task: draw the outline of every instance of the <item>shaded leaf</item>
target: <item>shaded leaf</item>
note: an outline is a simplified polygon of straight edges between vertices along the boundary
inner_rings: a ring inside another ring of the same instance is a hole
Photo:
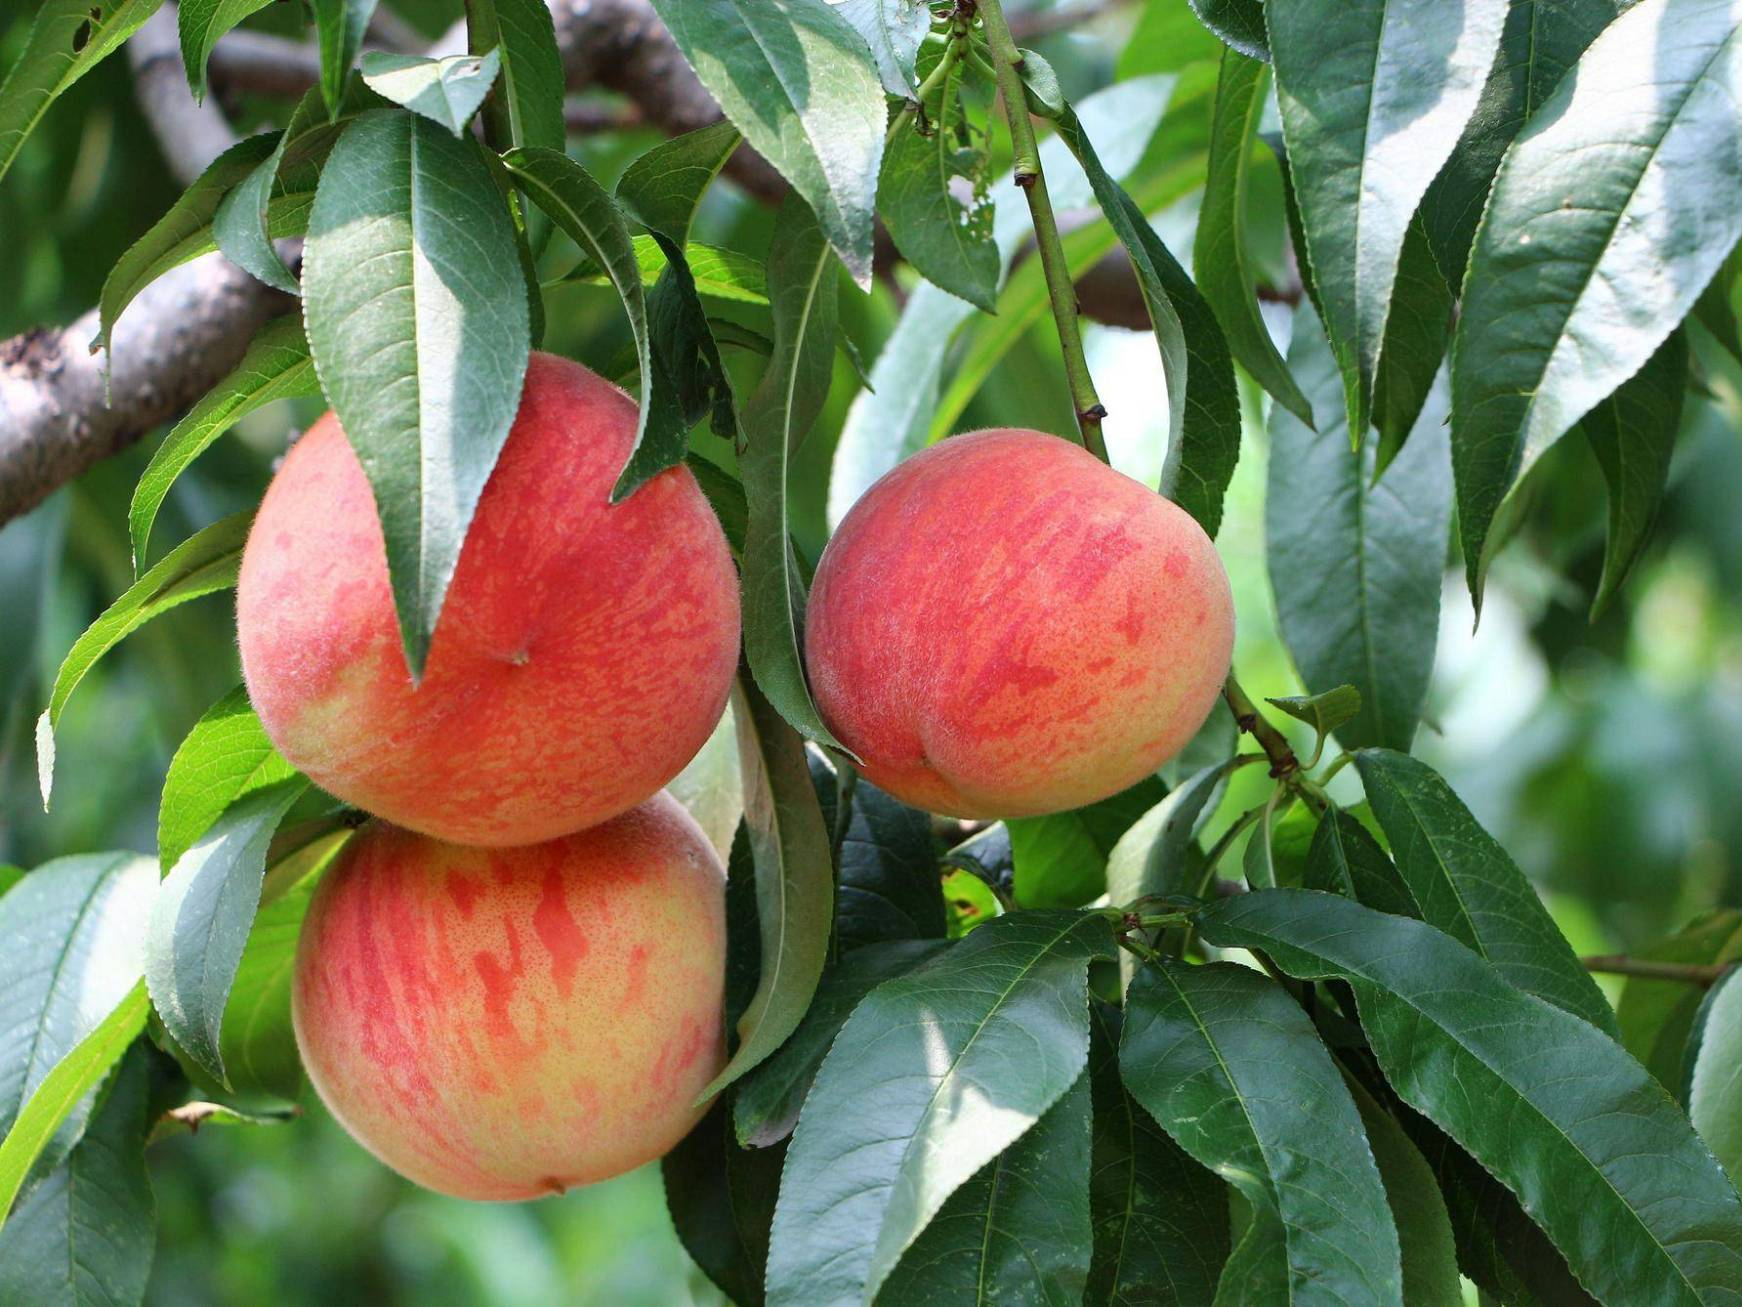
[[[320,93],[332,116],[337,117],[343,102],[349,74],[358,57],[366,31],[378,0],[309,0],[315,23],[321,63]]]
[[[1107,871],[1109,856],[1134,824],[1167,796],[1167,786],[1153,775],[1102,801],[1085,807],[1040,817],[1012,819],[1004,823],[1010,837],[1016,901],[1023,907],[1077,907],[1109,890]]]
[[[971,209],[958,199],[952,185],[965,174],[953,125],[960,110],[956,97],[956,69],[950,70],[940,91],[940,114],[929,120],[911,107],[904,110],[891,130],[876,197],[879,211],[901,255],[927,280],[989,313],[994,312],[1002,259],[992,234],[989,209],[982,203]]]
[[[1231,759],[1199,771],[1185,780],[1123,833],[1108,856],[1107,887],[1109,901],[1120,907],[1143,897],[1190,892],[1194,887],[1184,883],[1189,849],[1194,847],[1198,831],[1213,812],[1223,786],[1235,767],[1235,760]]]
[[[1312,838],[1302,879],[1304,888],[1342,894],[1378,911],[1407,916],[1422,916],[1417,902],[1383,848],[1362,823],[1343,809],[1333,809],[1319,822]]]
[[[266,6],[272,0],[180,0],[178,7],[179,36],[188,83],[196,100],[203,100],[207,89],[207,60],[219,38],[243,20]]]
[[[1374,476],[1383,475],[1417,424],[1438,378],[1450,335],[1453,291],[1435,264],[1419,213],[1408,227],[1401,253],[1374,383],[1373,422],[1379,433]]]
[[[1705,992],[1699,986],[1681,981],[1633,976],[1627,977],[1615,1008],[1621,1043],[1674,1094],[1683,1093],[1684,1051]],[[1643,960],[1700,966],[1742,960],[1742,914],[1733,909],[1718,909],[1703,915],[1672,936],[1632,950],[1632,956]]]
[[[660,1167],[671,1221],[686,1251],[711,1281],[739,1307],[758,1307],[764,1300],[763,1285],[769,1234],[786,1149],[744,1149],[733,1138],[726,1099],[716,1102],[688,1136],[661,1160]]]
[[[1270,56],[1264,18],[1264,0],[1191,0],[1191,8],[1205,26],[1237,53],[1255,60],[1268,60]]]
[[[300,284],[281,259],[270,238],[270,204],[282,157],[291,138],[289,130],[281,134],[272,153],[222,198],[212,220],[211,237],[225,257],[262,282],[293,296],[300,293]]]
[[[496,147],[541,148],[562,151],[566,135],[563,113],[565,78],[550,11],[543,0],[466,0],[469,48],[476,55],[498,50],[502,67],[500,82],[485,111]]]
[[[885,940],[945,938],[947,933],[937,854],[932,837],[930,815],[902,804],[860,776],[853,785],[848,825],[843,833],[837,829],[836,777],[812,750],[810,754],[812,776],[826,828],[839,834],[838,901],[835,916],[835,938],[842,953]]]
[[[376,110],[347,125],[321,174],[306,241],[303,274],[305,324],[319,379],[374,491],[408,668],[419,676],[473,512],[516,414],[530,348],[528,309],[511,220],[474,142],[456,139],[426,119],[402,112]]]
[[[1328,735],[1356,717],[1361,709],[1361,695],[1353,686],[1347,684],[1309,696],[1270,697],[1267,702],[1286,714],[1313,727],[1321,743]]]

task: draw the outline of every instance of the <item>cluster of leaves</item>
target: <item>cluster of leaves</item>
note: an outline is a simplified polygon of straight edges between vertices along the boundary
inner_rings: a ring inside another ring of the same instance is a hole
[[[319,391],[339,415],[375,490],[409,667],[419,671],[477,499],[506,437],[545,308],[535,269],[546,218],[582,251],[566,280],[609,283],[630,325],[641,428],[617,495],[688,459],[714,503],[743,568],[747,671],[734,698],[746,808],[730,875],[732,1054],[710,1115],[665,1165],[674,1219],[697,1263],[737,1301],[1459,1301],[1460,1273],[1502,1301],[1722,1301],[1742,1284],[1742,1088],[1734,1074],[1742,981],[1631,980],[1614,1014],[1513,863],[1437,776],[1409,756],[1429,678],[1453,505],[1473,593],[1521,510],[1520,482],[1561,434],[1581,426],[1608,478],[1612,514],[1601,604],[1641,550],[1664,486],[1682,394],[1711,356],[1742,353],[1728,299],[1742,188],[1728,108],[1742,78],[1737,0],[1203,1],[1149,10],[1138,38],[1179,57],[1072,105],[1041,56],[1002,49],[970,5],[937,13],[913,0],[655,0],[727,121],[652,148],[609,191],[563,151],[561,59],[540,0],[471,0],[469,53],[444,59],[359,53],[372,0],[312,0],[324,76],[285,124],[225,152],[115,267],[101,297],[101,336],[153,277],[212,249],[301,300],[163,440],[138,486],[129,523],[138,578],[68,653],[37,734],[45,799],[53,783],[55,722],[84,674],[117,643],[167,608],[233,585],[249,515],[223,519],[148,565],[152,523],[175,477],[248,411]],[[832,517],[900,457],[948,434],[990,369],[1060,299],[1048,271],[1080,272],[1117,245],[1130,259],[1164,364],[1169,437],[1161,487],[1214,533],[1240,448],[1236,363],[1274,398],[1267,540],[1283,638],[1316,698],[1273,701],[1318,736],[1305,770],[1268,748],[1278,784],[1207,851],[1198,837],[1232,773],[1251,762],[1214,727],[1175,770],[1086,810],[995,825],[941,850],[929,820],[856,779],[812,705],[799,655],[806,562],[791,542],[789,476],[834,376],[839,278],[869,282],[875,213],[919,276],[834,454]],[[8,1298],[139,1299],[152,1219],[141,1154],[165,1108],[196,1094],[271,1120],[300,1089],[286,985],[302,910],[350,825],[274,752],[238,688],[195,725],[165,778],[157,860],[115,854],[45,864],[0,897],[0,992],[0,1284]],[[46,2],[0,95],[0,175],[50,103],[153,13],[158,0]],[[791,183],[765,261],[689,240],[700,199],[742,139]],[[1279,164],[1305,299],[1284,354],[1258,309],[1248,191]],[[1096,206],[1104,219],[1017,263],[1033,225],[1010,185],[1041,173],[1057,210]],[[264,1],[185,0],[178,17],[194,94],[215,40]],[[991,178],[992,84],[1013,113],[1053,124],[1036,155]],[[1726,914],[1664,944],[1665,960],[1717,968],[1742,952],[1742,929]],[[1146,216],[1202,186],[1193,281]],[[760,383],[738,395],[721,347],[766,355]],[[1352,761],[1367,800],[1339,810],[1322,783]],[[766,307],[766,336],[711,314],[718,300]],[[1247,831],[1243,892],[1217,873]],[[724,447],[717,462],[691,452],[704,421]],[[1272,76],[1280,139],[1262,143]],[[1330,735],[1349,751],[1311,775]]]

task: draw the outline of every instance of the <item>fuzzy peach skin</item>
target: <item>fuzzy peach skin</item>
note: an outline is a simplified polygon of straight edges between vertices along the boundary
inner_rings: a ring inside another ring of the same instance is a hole
[[[663,793],[604,825],[545,844],[509,849],[465,849],[376,822],[362,829],[316,889],[299,941],[292,992],[293,1024],[304,1064],[324,1103],[357,1141],[394,1170],[437,1192],[478,1200],[523,1200],[612,1177],[662,1155],[700,1118],[695,1099],[723,1064],[724,870],[703,832],[675,801]]]
[[[397,630],[381,534],[369,485],[334,415],[328,412],[293,446],[264,499],[244,551],[237,597],[239,643],[250,699],[279,752],[331,794],[397,824],[455,842],[494,846],[530,843],[569,833],[623,812],[653,794],[699,750],[723,712],[738,655],[739,607],[736,573],[719,523],[687,468],[669,469],[614,506],[608,494],[633,445],[637,408],[624,393],[575,362],[535,353],[514,427],[479,503],[435,632],[420,686],[411,681]]]
[[[1207,718],[1230,666],[1234,617],[1228,580],[1210,539],[1185,511],[1063,439],[1030,430],[1001,429],[956,436],[905,461],[875,484],[847,514],[822,555],[807,611],[806,656],[815,700],[829,729],[862,759],[867,778],[911,805],[952,816],[986,818],[1036,815],[1089,804],[1126,788],[1178,753]]]

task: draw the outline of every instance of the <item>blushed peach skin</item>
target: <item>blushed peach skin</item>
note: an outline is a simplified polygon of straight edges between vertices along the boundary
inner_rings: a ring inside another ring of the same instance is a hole
[[[497,846],[538,842],[608,819],[652,795],[696,754],[723,712],[738,654],[739,609],[736,573],[718,522],[688,469],[669,469],[614,506],[608,496],[633,444],[637,408],[621,391],[574,362],[535,353],[514,427],[480,501],[433,638],[421,685],[412,685],[395,620],[382,538],[369,485],[333,413],[326,414],[293,446],[265,497],[244,551],[237,598],[242,665],[253,705],[279,751],[326,790],[396,824],[458,842]]]
[[[375,822],[361,830],[316,890],[299,940],[292,995],[293,1022],[304,1065],[323,1101],[354,1138],[388,1166],[427,1188],[466,1199],[519,1201],[602,1180],[661,1156],[685,1135],[701,1114],[694,1101],[723,1064],[724,870],[699,826],[664,793],[608,823],[547,844],[511,849],[465,849]]]
[[[911,805],[952,816],[982,818],[1037,815],[1089,804],[1132,785],[1180,751],[1206,719],[1229,670],[1234,618],[1228,579],[1210,540],[1185,511],[1065,440],[1034,431],[1001,428],[954,437],[907,460],[877,482],[847,514],[822,555],[807,611],[806,658],[816,704],[830,730],[862,759],[866,777]]]

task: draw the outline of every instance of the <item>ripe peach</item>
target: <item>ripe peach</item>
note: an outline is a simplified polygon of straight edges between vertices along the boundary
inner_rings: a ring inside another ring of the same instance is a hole
[[[1127,788],[1179,752],[1206,719],[1230,665],[1234,618],[1228,580],[1210,539],[1182,509],[1064,440],[1029,430],[997,429],[954,437],[904,462],[875,484],[844,518],[821,558],[807,612],[806,655],[815,700],[830,731],[862,758],[867,778],[912,805],[949,815],[979,818],[1035,815],[1082,806]]]
[[[294,1030],[309,1077],[332,1113],[359,1142],[392,1168],[430,1189],[474,1200],[522,1200],[607,1178],[661,1156],[700,1118],[695,1100],[723,1061],[724,870],[700,828],[664,793],[608,823],[545,844],[508,849],[461,848],[376,822],[359,832],[317,888],[299,938],[292,993]]]
[[[608,495],[633,443],[637,409],[624,393],[574,362],[535,353],[515,423],[475,514],[430,647],[422,684],[414,685],[404,661],[372,491],[333,413],[326,414],[294,445],[265,496],[244,552],[236,604],[242,664],[253,705],[279,751],[327,791],[378,816],[439,838],[480,845],[527,844],[575,831],[625,811],[653,794],[697,752],[722,714],[737,661],[739,614],[736,574],[722,530],[689,470],[668,469],[615,506]]]

